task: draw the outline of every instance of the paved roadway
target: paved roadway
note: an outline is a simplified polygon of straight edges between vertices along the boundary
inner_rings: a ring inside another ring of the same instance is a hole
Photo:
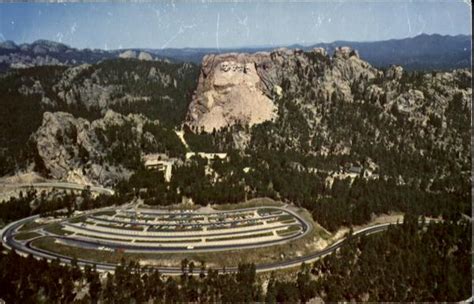
[[[70,190],[81,190],[81,191],[89,189],[92,192],[96,192],[100,194],[114,195],[114,190],[107,188],[100,187],[96,186],[90,186],[77,184],[73,183],[63,182],[43,182],[41,183],[16,183],[8,184],[4,183],[0,184],[0,187],[13,189],[18,188],[52,188]]]
[[[297,267],[301,265],[301,263],[311,263],[325,256],[335,252],[346,243],[347,239],[342,239],[321,251],[302,257],[289,260],[288,261],[256,265],[256,272],[264,272]],[[59,259],[62,264],[70,264],[73,260],[68,257],[60,255],[51,255],[50,253],[37,248],[32,249],[29,243],[19,249],[22,250],[27,254],[31,253],[37,257],[43,257],[49,259]],[[353,233],[354,236],[360,235],[361,236],[367,235],[384,231],[392,224],[398,224],[396,223],[390,223],[371,226]],[[77,261],[79,266],[83,267],[87,265],[96,265],[98,271],[114,271],[116,265],[111,263],[95,263],[87,260],[79,259]],[[6,227],[1,231],[2,241],[10,250],[12,248],[7,244],[11,237],[3,234],[6,231],[13,228],[15,229],[19,227],[24,223],[38,216],[33,216],[17,222],[12,223]],[[153,269],[158,269],[163,275],[182,275],[181,267],[156,267]],[[230,267],[225,270],[227,272],[237,272],[237,267]],[[473,297],[467,299],[457,303],[472,303]],[[224,270],[221,268],[217,268],[218,272],[222,273]],[[199,271],[193,273],[193,275],[198,275]]]
[[[59,258],[63,264],[70,264],[73,258],[59,254],[54,253],[38,248],[32,246],[31,243],[36,239],[44,236],[37,237],[24,243],[14,241],[12,233],[22,225],[36,217],[36,215],[10,224],[5,227],[2,232],[2,241],[5,247],[16,250],[20,254],[26,255],[31,254],[37,258],[55,259]],[[309,255],[291,259],[285,261],[256,265],[256,272],[264,272],[301,266],[302,263],[311,263],[326,255],[330,254],[334,252],[345,244],[346,238],[341,240],[322,250]],[[88,260],[82,259],[78,259],[78,264],[82,266],[95,264],[98,270],[103,271],[114,271],[116,264],[111,263],[98,263]],[[366,235],[383,231],[389,227],[390,223],[376,225],[357,231],[352,235]],[[162,274],[169,275],[181,275],[181,267],[156,267]],[[225,272],[233,272],[237,271],[237,267],[227,267]],[[224,272],[224,268],[214,268],[220,272]]]
[[[303,237],[313,230],[313,226],[305,219],[292,210],[279,207],[271,207],[288,213],[295,217],[302,227],[302,232],[296,235],[293,235],[275,240],[262,242],[254,244],[243,244],[207,246],[202,246],[192,249],[192,252],[211,252],[228,250],[233,249],[253,249],[258,248],[286,243]],[[93,242],[82,239],[75,239],[65,236],[55,236],[56,238],[61,239],[67,243],[75,243],[76,246],[80,247],[96,249],[101,246],[117,249],[124,249],[128,252],[155,253],[184,252],[191,252],[191,250],[186,248],[168,247],[161,247],[153,248],[136,246],[136,244],[132,246],[113,244],[105,241],[95,241]],[[59,257],[58,254],[37,248],[30,245],[33,241],[39,238],[45,237],[44,235],[33,239],[24,244],[14,240],[13,235],[18,228],[25,223],[35,218],[29,217],[7,225],[1,232],[2,242],[9,248],[14,248],[19,252],[25,252],[33,254],[34,256],[45,257],[49,259]],[[80,216],[116,208],[115,205],[98,210],[89,210]],[[251,208],[241,209],[242,211],[255,210],[257,207]],[[66,256],[60,256],[66,258]]]

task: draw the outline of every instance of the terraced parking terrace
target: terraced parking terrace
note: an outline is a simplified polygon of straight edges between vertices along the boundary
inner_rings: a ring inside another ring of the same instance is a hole
[[[79,221],[75,219],[63,221],[59,231],[57,223],[53,230],[47,226],[44,230],[51,236],[61,236],[58,241],[71,246],[91,248],[99,250],[117,250],[129,252],[172,252],[218,250],[268,246],[298,238],[312,228],[294,213],[283,208],[275,207],[264,208],[251,208],[228,211],[208,211],[180,210],[172,211],[138,208],[118,209],[113,211],[92,213],[86,216],[82,216]],[[281,231],[289,231],[282,235]]]
[[[61,217],[57,218],[32,216],[10,224],[3,233],[2,242],[18,252],[48,259],[71,259],[76,258],[91,264],[103,265],[120,263],[122,259],[137,261],[141,264],[153,267],[174,267],[179,268],[182,260],[187,259],[196,263],[204,262],[208,267],[236,267],[240,263],[283,263],[288,260],[311,254],[329,244],[330,235],[316,223],[305,209],[264,198],[259,198],[235,205],[230,208],[219,206],[215,208],[209,206],[189,209],[164,207],[160,209],[154,206],[132,203],[82,212],[77,212],[70,218]]]
[[[37,218],[26,219],[11,230],[9,242],[16,243],[17,250],[40,255],[86,259],[97,262],[118,262],[120,257],[133,258],[143,261],[154,260],[153,264],[170,265],[164,261],[175,256],[180,258],[187,256],[192,259],[196,257],[209,263],[214,264],[208,257],[218,255],[222,251],[228,251],[223,256],[241,256],[242,252],[257,252],[270,250],[306,241],[307,237],[313,238],[315,224],[295,208],[281,205],[255,206],[242,205],[242,209],[216,210],[209,207],[196,209],[180,210],[149,208],[143,205],[138,206],[127,205],[80,213],[70,218],[57,219]],[[277,256],[281,256],[280,249]],[[225,264],[230,263],[226,259]]]

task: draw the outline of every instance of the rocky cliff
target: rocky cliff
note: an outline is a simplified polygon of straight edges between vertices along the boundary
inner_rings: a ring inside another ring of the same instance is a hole
[[[347,47],[340,47],[332,54],[327,54],[324,49],[318,48],[307,51],[279,49],[270,53],[210,55],[204,58],[199,80],[199,84],[189,108],[186,123],[197,133],[202,130],[208,132],[228,126],[243,124],[255,125],[251,128],[229,128],[233,136],[226,136],[226,128],[212,136],[216,147],[222,150],[233,148],[249,151],[292,151],[293,155],[300,154],[304,157],[339,158],[341,163],[351,161],[370,164],[374,159],[388,172],[395,174],[396,163],[407,159],[430,162],[438,161],[437,165],[429,168],[433,175],[442,176],[455,169],[458,174],[464,174],[469,162],[469,127],[472,91],[471,84],[471,72],[465,69],[443,72],[408,72],[398,65],[382,70],[375,68],[360,58],[357,52]],[[403,169],[414,177],[415,163]],[[236,140],[236,135],[247,140]]]
[[[123,114],[125,118],[129,113],[140,113],[152,121],[159,120],[162,128],[165,124],[167,130],[157,130],[168,134],[172,128],[181,125],[184,120],[191,96],[196,86],[199,69],[194,64],[182,63],[176,64],[153,60],[147,60],[145,55],[143,60],[133,59],[118,59],[106,60],[96,64],[85,64],[72,67],[58,66],[43,66],[9,71],[4,77],[0,77],[0,158],[0,175],[14,174],[20,165],[24,170],[25,158],[29,157],[27,144],[31,135],[42,125],[49,125],[51,116],[42,117],[45,112],[55,113],[60,112],[71,113],[76,121],[80,117],[85,122],[92,122],[101,118],[110,110]],[[158,148],[164,151],[163,140],[159,140],[152,147]],[[127,143],[128,138],[118,140]],[[109,158],[118,157],[112,153]],[[58,124],[57,128],[64,127]]]
[[[193,130],[210,132],[238,123],[252,125],[274,119],[276,115],[276,107],[266,89],[258,71],[259,63],[268,59],[269,54],[265,53],[250,55],[233,53],[222,55],[211,55],[204,57],[197,89],[189,108],[187,123]]]
[[[64,112],[44,112],[42,126],[31,136],[39,156],[49,174],[52,178],[85,184],[94,184],[109,185],[130,176],[131,171],[122,164],[116,162],[109,157],[118,146],[125,145],[131,148],[139,146],[142,141],[147,139],[154,140],[153,135],[143,131],[143,125],[149,121],[141,115],[132,114],[125,116],[109,110],[103,118],[90,122],[81,118],[75,118],[72,114]],[[114,132],[125,126],[128,133],[126,142],[121,141]]]
[[[0,72],[10,69],[25,68],[36,66],[53,65],[75,65],[85,63],[95,63],[101,60],[118,57],[115,53],[102,50],[95,50],[85,49],[81,50],[73,48],[61,43],[45,40],[38,40],[30,44],[26,43],[18,45],[11,41],[0,42]]]
[[[350,85],[353,80],[361,78],[372,79],[377,75],[378,71],[359,58],[358,53],[346,47],[337,49],[331,58],[323,49],[315,49],[309,52],[299,50],[279,49],[272,52],[263,52],[252,54],[239,54],[235,53],[204,56],[197,89],[189,107],[186,124],[193,130],[209,132],[237,124],[252,125],[274,120],[278,115],[275,100],[283,95],[283,90],[294,91],[304,82],[311,81],[314,76],[318,77],[314,83],[318,95],[326,99],[335,92],[345,99],[351,99]],[[311,79],[306,78],[311,75]]]
[[[204,58],[201,68],[188,64],[170,64],[156,61],[125,59],[104,61],[99,64],[73,67],[38,67],[14,72],[0,80],[0,104],[5,111],[0,113],[1,132],[8,134],[22,126],[16,142],[8,136],[0,137],[0,148],[8,147],[0,158],[6,173],[14,172],[18,163],[24,162],[23,149],[31,133],[38,129],[33,137],[38,154],[49,174],[56,178],[87,182],[112,183],[139,167],[140,154],[175,151],[177,156],[185,153],[172,130],[184,123],[197,133],[202,130],[210,134],[187,134],[191,148],[197,151],[227,151],[232,148],[249,153],[256,151],[271,154],[280,151],[318,165],[332,163],[331,170],[337,170],[337,165],[346,163],[375,164],[388,174],[397,177],[402,173],[415,180],[418,164],[422,164],[427,176],[446,176],[448,172],[464,173],[469,161],[469,127],[472,91],[470,70],[456,70],[449,72],[407,72],[397,65],[381,71],[360,58],[357,51],[343,46],[330,55],[321,47],[308,51],[281,49],[266,53],[209,55]],[[130,113],[140,113],[152,120],[157,119],[165,128],[151,128],[153,134],[142,131],[147,119]],[[394,169],[400,162],[405,166]],[[17,123],[18,116],[24,120]]]

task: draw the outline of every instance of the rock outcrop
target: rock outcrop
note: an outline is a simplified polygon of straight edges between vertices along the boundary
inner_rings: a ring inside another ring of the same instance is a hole
[[[153,60],[153,59],[152,55],[146,52],[140,52],[138,56],[139,61],[140,60],[144,60],[149,61]]]
[[[204,131],[208,132],[230,125],[242,123],[251,125],[273,120],[263,128],[231,128],[232,139],[225,139],[226,145],[239,149],[283,149],[306,152],[315,155],[353,155],[354,151],[367,150],[369,146],[378,145],[394,151],[402,149],[406,153],[424,155],[434,148],[465,164],[468,149],[465,131],[457,121],[464,121],[466,112],[471,109],[471,73],[467,70],[428,73],[404,71],[401,66],[392,66],[384,71],[375,68],[360,58],[357,51],[342,46],[329,55],[325,49],[317,48],[307,52],[299,50],[278,49],[270,53],[210,55],[204,58],[198,85],[195,95],[189,107],[186,124],[196,132]],[[427,140],[434,144],[420,149],[420,143]],[[362,139],[365,146],[360,149]]]
[[[110,139],[101,139],[99,135],[108,129],[126,124],[130,126],[131,137],[127,138],[129,145],[142,141],[142,136],[146,138],[152,135],[143,133],[143,126],[148,120],[141,115],[132,114],[125,116],[109,110],[103,118],[90,122],[82,118],[75,118],[72,114],[64,112],[44,112],[42,124],[32,137],[37,149],[38,154],[52,178],[62,180],[84,184],[93,184],[110,185],[122,179],[130,177],[131,172],[121,165],[110,162],[108,157],[115,145],[121,145],[121,142],[115,142]]]
[[[246,125],[258,124],[276,118],[276,106],[264,90],[264,86],[256,68],[260,62],[268,59],[269,54],[265,53],[252,55],[231,53],[223,55],[211,55],[204,57],[197,89],[189,108],[187,123],[192,129],[210,132],[238,123]]]
[[[109,67],[110,70],[106,70],[96,65],[84,64],[68,68],[57,74],[55,80],[41,78],[29,77],[22,78],[22,83],[18,89],[19,93],[26,96],[31,95],[37,95],[41,96],[43,105],[57,106],[58,102],[66,104],[67,106],[76,105],[82,105],[88,108],[93,108],[106,109],[115,104],[126,103],[130,103],[140,101],[150,101],[150,95],[141,95],[135,94],[124,88],[124,82],[129,81],[145,83],[150,86],[177,89],[177,79],[163,69],[158,66],[152,66],[156,62],[150,63],[150,67],[127,71],[119,75],[114,69]],[[148,61],[147,56],[143,55],[143,60]],[[182,69],[178,68],[176,74],[179,74]],[[163,93],[163,98],[171,98]],[[137,93],[143,93],[144,90],[137,90]],[[186,77],[186,75],[176,75],[179,77]],[[149,64],[143,61],[142,65]],[[49,77],[53,78],[53,74]]]
[[[38,40],[30,44],[26,43],[18,45],[11,41],[0,42],[0,71],[9,69],[26,68],[35,66],[50,65],[75,65],[85,63],[95,63],[104,59],[117,58],[117,52],[110,52],[102,50],[79,49],[73,48],[61,43],[45,40]]]
[[[319,95],[327,99],[335,92],[342,98],[351,99],[351,90],[350,86],[355,78],[373,79],[377,74],[377,70],[373,68],[366,62],[360,59],[357,52],[347,47],[337,48],[332,57],[328,57],[325,50],[321,48],[316,48],[309,52],[281,48],[270,53],[262,52],[251,54],[239,54],[235,53],[205,56],[202,63],[202,67],[197,89],[189,108],[186,124],[193,130],[197,132],[203,130],[208,132],[236,124],[251,125],[273,120],[278,116],[275,100],[282,96],[284,90],[295,91],[305,82],[312,82]],[[314,79],[307,79],[306,74],[315,69],[319,70],[315,73],[318,77]]]
[[[152,55],[146,52],[140,51],[137,55],[137,52],[132,50],[128,50],[119,54],[119,58],[128,59],[136,59],[148,61],[152,61],[153,59]]]
[[[119,54],[119,58],[129,59],[130,58],[136,58],[137,56],[136,52],[132,50],[128,50]]]

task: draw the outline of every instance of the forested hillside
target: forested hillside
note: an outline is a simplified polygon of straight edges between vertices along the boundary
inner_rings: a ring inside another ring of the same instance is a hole
[[[175,64],[153,61],[144,61],[133,59],[115,59],[104,61],[94,65],[83,65],[69,68],[61,66],[45,66],[13,70],[0,78],[0,145],[0,175],[11,174],[23,168],[31,162],[41,163],[32,135],[45,121],[43,116],[45,112],[56,112],[60,111],[70,113],[76,118],[83,118],[91,122],[100,118],[109,110],[126,115],[138,112],[151,121],[158,120],[160,127],[146,127],[155,129],[151,132],[160,135],[160,146],[169,146],[167,142],[170,135],[161,136],[163,132],[166,134],[181,123],[185,116],[190,97],[195,87],[197,67],[191,64]],[[37,166],[36,170],[42,170],[41,166]]]
[[[209,133],[188,131],[184,136],[193,151],[229,152],[226,161],[197,162],[177,168],[169,185],[154,185],[150,195],[142,194],[153,204],[178,203],[183,195],[193,198],[199,204],[232,202],[251,197],[267,196],[295,203],[310,210],[316,220],[329,230],[335,231],[340,227],[367,223],[373,216],[393,211],[417,215],[451,218],[470,213],[470,145],[471,73],[465,69],[451,72],[408,72],[399,67],[392,67],[386,70],[377,70],[360,59],[355,51],[341,49],[331,57],[320,50],[305,52],[276,51],[269,56],[273,62],[261,63],[272,68],[262,68],[261,77],[267,81],[267,88],[278,107],[277,119],[252,126],[236,124]],[[281,94],[272,93],[281,85]]]
[[[94,268],[65,267],[54,261],[50,263],[0,250],[0,298],[10,302],[98,302],[111,303],[156,301],[161,302],[305,302],[315,298],[328,302],[345,301],[459,301],[469,297],[471,289],[471,225],[466,220],[471,210],[470,159],[471,72],[467,70],[444,72],[408,72],[399,67],[378,70],[360,58],[355,50],[340,48],[331,56],[321,49],[302,51],[278,50],[268,54],[250,55],[228,55],[225,59],[238,58],[242,63],[209,60],[206,69],[187,63],[179,64],[131,59],[116,59],[72,67],[46,66],[11,71],[0,77],[0,176],[34,171],[47,178],[114,187],[115,196],[92,198],[87,191],[81,196],[29,192],[0,204],[0,226],[36,213],[42,216],[68,216],[74,211],[122,204],[140,199],[144,204],[165,206],[191,200],[199,205],[236,203],[257,197],[268,197],[308,209],[316,222],[332,234],[349,227],[367,224],[380,214],[404,213],[406,221],[382,233],[360,238],[351,236],[341,250],[310,265],[303,265],[295,278],[257,276],[254,264],[240,264],[238,273],[221,275],[206,268],[207,261],[182,261],[182,276],[163,278],[158,271],[142,268],[137,261],[123,261],[113,273],[102,277]],[[242,98],[251,98],[256,93],[277,110],[260,120],[237,116],[254,108],[237,111]],[[144,155],[155,153],[173,158],[172,177],[167,182],[162,172],[144,169]],[[210,113],[217,108],[223,128],[205,128],[213,114],[197,122],[202,116],[189,114],[192,108],[196,113]],[[208,159],[185,154],[189,152],[227,152],[224,158]],[[423,217],[440,218],[440,223],[417,223]],[[233,103],[229,110],[221,104],[227,100]],[[183,129],[184,144],[175,131]],[[247,94],[239,95],[234,88],[242,88]],[[31,268],[44,275],[40,281]]]
[[[115,272],[105,276],[88,266],[82,271],[75,262],[71,267],[60,266],[58,261],[48,262],[30,257],[24,258],[11,251],[7,254],[0,254],[0,297],[8,302],[58,302],[69,303],[75,300],[80,303],[97,302],[111,303],[156,301],[169,303],[184,302],[214,302],[237,303],[252,302],[281,303],[304,303],[312,299],[321,299],[328,302],[347,301],[360,301],[380,302],[385,301],[428,302],[442,301],[455,302],[467,299],[471,294],[471,261],[469,236],[471,232],[470,224],[465,222],[418,225],[416,221],[408,220],[405,224],[391,228],[386,232],[358,239],[353,239],[338,252],[310,265],[302,265],[295,279],[282,279],[272,275],[268,278],[256,274],[255,264],[241,264],[235,274],[220,274],[208,268],[205,261],[182,260],[182,274],[178,277],[162,277],[158,271],[140,267],[136,262],[123,260],[122,264],[116,267]],[[41,279],[32,270],[42,274]],[[266,280],[266,288],[261,287]]]
[[[367,223],[376,215],[394,212],[452,219],[469,213],[471,198],[469,173],[471,168],[470,149],[471,71],[455,70],[451,72],[408,72],[396,66],[380,71],[360,58],[355,50],[342,48],[330,55],[320,48],[307,52],[280,50],[256,56],[238,55],[239,60],[255,59],[255,73],[261,80],[254,85],[277,106],[276,119],[250,126],[237,123],[205,134],[185,127],[184,137],[193,152],[228,152],[224,160],[191,159],[174,166],[171,181],[166,183],[159,173],[151,173],[143,170],[141,157],[148,153],[163,153],[183,159],[186,149],[174,132],[185,120],[190,102],[198,81],[198,67],[187,63],[179,64],[131,59],[108,60],[97,64],[72,67],[37,67],[12,72],[0,78],[0,100],[2,108],[1,164],[2,174],[11,174],[32,164],[29,168],[52,178],[117,186],[121,193],[136,193],[142,188],[140,195],[148,204],[165,205],[181,202],[183,197],[190,198],[198,204],[237,202],[246,199],[265,196],[293,203],[307,208],[318,222],[331,231],[336,231],[341,227]],[[220,107],[218,102],[205,104],[197,102],[196,107]],[[207,85],[206,74],[202,72],[199,79],[211,89],[213,84]],[[236,63],[234,73],[246,72]],[[229,69],[210,63],[212,69]]]

